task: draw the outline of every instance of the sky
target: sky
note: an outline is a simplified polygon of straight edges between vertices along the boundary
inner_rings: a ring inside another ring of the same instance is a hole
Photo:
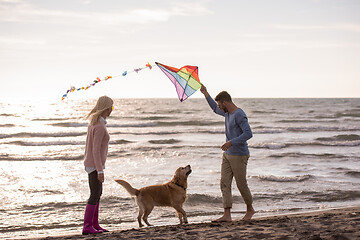
[[[64,93],[72,86],[79,87],[86,86],[98,77],[112,76],[157,62],[179,68],[185,65],[199,66],[199,78],[213,96],[224,89],[237,98],[360,97],[360,1],[356,0],[200,0],[46,0],[0,0],[0,99],[15,99],[21,101],[36,99],[59,101]],[[103,82],[88,90],[71,93],[67,100],[82,98],[94,98],[105,95],[115,98],[177,98],[174,86],[158,68],[154,68]],[[192,97],[203,97],[199,90]]]

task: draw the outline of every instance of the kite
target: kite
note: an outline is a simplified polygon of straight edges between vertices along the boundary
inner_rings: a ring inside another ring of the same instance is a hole
[[[98,77],[90,84],[84,87],[81,87],[77,88],[73,86],[62,96],[62,100],[63,100],[68,97],[68,94],[75,91],[86,90],[100,82],[110,80],[108,79],[115,78],[121,76],[125,76],[130,73],[135,72],[137,73],[142,70],[147,68],[152,69],[153,66],[150,64],[148,63],[144,66],[146,67],[139,68],[133,69],[135,70],[128,72],[129,71],[125,71],[121,74],[114,76],[107,76],[102,79],[101,79]]]
[[[199,89],[202,85],[200,82],[198,74],[198,67],[196,66],[183,66],[183,67],[179,69],[161,64],[162,63],[155,62],[155,63],[162,71],[172,82],[175,86],[178,96],[178,97],[181,102],[185,101],[185,100]]]
[[[190,96],[198,90],[202,85],[200,82],[198,75],[198,66],[185,66],[179,69],[161,64],[156,62],[156,64],[165,74],[172,82],[175,86],[178,96],[179,100],[182,102],[186,100]],[[124,77],[131,73],[135,72],[137,73],[142,70],[148,68],[151,70],[153,66],[148,63],[144,67],[136,68],[131,71],[125,71],[121,74],[114,76],[107,76],[101,79],[98,77],[90,84],[86,86],[80,87],[73,87],[75,86],[70,87],[64,95],[63,93],[62,100],[68,97],[68,94],[73,92],[82,90],[86,90],[92,87],[101,82],[103,82],[113,78],[120,77]]]

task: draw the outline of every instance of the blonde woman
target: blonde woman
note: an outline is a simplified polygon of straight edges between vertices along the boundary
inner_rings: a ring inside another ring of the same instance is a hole
[[[98,221],[99,203],[102,192],[102,184],[104,181],[104,172],[106,159],[108,151],[108,145],[110,138],[106,128],[106,119],[111,113],[113,109],[113,100],[106,96],[101,96],[98,100],[95,106],[88,115],[87,117],[90,121],[88,127],[84,160],[85,170],[88,174],[90,192],[90,196],[87,202],[84,218],[84,224],[82,233],[83,235],[100,233],[105,232],[109,232],[105,229],[100,227]]]

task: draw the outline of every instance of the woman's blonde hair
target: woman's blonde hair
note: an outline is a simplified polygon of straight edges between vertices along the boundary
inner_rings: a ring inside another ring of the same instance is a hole
[[[96,104],[95,106],[86,117],[88,119],[90,119],[90,124],[93,125],[97,124],[99,120],[100,117],[104,111],[112,107],[113,105],[113,100],[110,98],[106,96],[103,96],[98,99]]]

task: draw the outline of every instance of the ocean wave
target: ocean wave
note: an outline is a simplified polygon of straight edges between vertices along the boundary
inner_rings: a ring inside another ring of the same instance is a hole
[[[281,149],[285,148],[289,146],[289,144],[281,143],[276,143],[272,142],[274,143],[265,143],[249,144],[250,149],[251,148],[258,148],[263,149],[261,148],[270,149]]]
[[[67,156],[69,155],[61,156],[44,156],[40,157],[26,156],[27,157],[21,156],[16,156],[5,154],[1,155],[0,156],[0,161],[69,161],[82,160],[84,159],[84,155],[75,155]]]
[[[137,132],[114,132],[110,134],[115,135],[125,135],[123,134],[130,135],[171,135],[184,134],[184,130],[179,131],[173,130],[169,131],[155,131]],[[213,134],[224,134],[224,130],[220,130],[206,129],[207,130],[201,129],[192,129],[194,130],[188,129],[187,128],[186,133],[194,133]]]
[[[0,134],[0,139],[11,138],[30,138],[39,137],[43,138],[50,137],[73,137],[82,136],[88,134],[85,132],[19,132],[21,133],[7,134]]]
[[[286,131],[291,132],[296,132],[294,133],[301,132],[329,132],[346,131],[359,131],[360,129],[360,127],[348,127],[330,126],[320,126],[310,127],[306,127],[300,126],[302,127],[290,127],[286,128]]]
[[[18,141],[11,141],[13,142],[8,142],[4,144],[23,146],[53,146],[70,145],[85,145],[85,142],[64,141],[52,141],[36,142]]]
[[[286,196],[289,194],[277,194],[261,193],[256,193],[258,194],[253,194],[253,199],[256,200],[262,200],[266,199],[273,200],[281,200]]]
[[[261,125],[252,127],[253,133],[256,134],[269,134],[286,133],[288,132],[293,133],[314,132],[336,132],[340,131],[345,132],[360,131],[360,127],[341,127],[332,125],[330,126],[322,126],[324,125],[319,126],[307,127],[308,126],[287,127],[271,127]],[[318,124],[322,124],[320,121]]]
[[[196,120],[193,120],[189,121],[173,121],[169,122],[159,121],[156,125],[161,127],[164,126],[209,126],[220,125],[224,125],[224,122],[222,121],[204,121]]]
[[[118,212],[119,211],[127,211],[130,209],[136,209],[136,203],[132,196],[131,196],[127,194],[126,197],[122,197],[116,196],[116,194],[117,193],[113,193],[114,195],[109,196],[105,196],[101,198],[101,202],[102,206],[113,209],[116,208]]]
[[[203,203],[214,204],[221,203],[222,201],[222,200],[221,196],[215,197],[217,196],[212,196],[205,194],[188,194],[186,203],[190,205],[195,205],[199,203]]]
[[[155,122],[150,122],[148,123],[139,123],[123,124],[107,124],[107,127],[112,128],[140,128],[153,127],[157,126],[157,123]]]
[[[157,151],[162,149],[162,147],[148,147],[144,146],[142,147],[134,148],[134,151],[146,152],[151,151]]]
[[[101,198],[101,203],[105,205],[109,205],[118,204],[124,202],[128,202],[128,201],[133,199],[133,197],[129,195],[126,196],[128,197],[120,197],[112,195],[108,196],[105,196]],[[121,187],[120,184],[119,186]]]
[[[356,108],[352,109],[350,109],[338,112],[336,112],[330,115],[331,114],[325,115],[318,115],[313,118],[318,119],[336,119],[345,117],[356,118],[360,118],[360,110]]]
[[[87,127],[88,125],[88,123],[84,123],[70,122],[59,122],[61,123],[57,123],[47,124],[55,127]]]
[[[272,114],[281,114],[281,112],[277,111],[273,110],[275,111],[264,111],[258,110],[254,110],[250,112],[252,113],[250,114],[267,114],[265,115]]]
[[[114,132],[110,134],[115,135],[125,135],[123,134],[130,135],[170,135],[183,134],[183,131],[149,131],[145,132]]]
[[[315,202],[326,202],[345,201],[359,199],[360,197],[360,191],[356,191],[338,190],[330,190],[326,192],[313,192],[310,197],[307,199]]]
[[[270,158],[277,158],[292,157],[292,158],[305,157],[303,156],[307,157],[324,158],[333,158],[335,159],[342,158],[346,157],[344,155],[334,154],[330,154],[326,153],[322,154],[310,154],[298,152],[289,152],[285,153],[282,153],[269,155]]]
[[[225,132],[225,130],[223,129],[218,129],[220,130],[214,129],[195,129],[191,130],[186,130],[187,133],[193,133],[197,134],[195,133],[210,134],[224,134]],[[183,131],[179,132],[182,134],[185,132]]]
[[[4,114],[0,114],[0,117],[20,117],[18,115],[14,114],[8,114],[2,113]]]
[[[350,170],[344,173],[347,175],[353,177],[360,178],[360,172],[358,171],[354,171]]]
[[[173,144],[181,142],[180,140],[172,139],[164,139],[160,140],[149,140],[148,142],[152,144]]]
[[[58,190],[42,189],[19,189],[19,190],[24,192],[27,193],[40,193],[46,195],[60,194],[64,194],[64,192]]]
[[[206,121],[194,120],[191,120],[187,121],[155,121],[143,123],[143,122],[139,123],[135,123],[117,124],[108,123],[107,126],[109,128],[133,128],[154,127],[163,127],[184,126],[207,126],[222,125],[225,123],[222,121]],[[49,125],[57,127],[87,127],[88,125],[87,123],[65,122],[61,122],[59,123],[55,123],[49,124]]]
[[[31,205],[25,204],[21,206],[20,206],[15,210],[30,211],[42,209],[48,209],[46,210],[52,209],[54,210],[59,209],[70,208],[83,207],[83,202],[46,202],[48,203],[43,203]]]
[[[282,120],[276,121],[278,123],[313,123],[314,121],[310,119],[286,119]]]
[[[336,118],[345,117],[360,118],[360,111],[358,109],[355,109],[346,111],[342,112],[339,112],[334,115]]]
[[[118,140],[110,141],[109,144],[125,144],[132,143],[132,141],[129,141],[124,139],[120,139]]]
[[[186,204],[193,206],[196,205],[208,204],[212,204],[217,205],[222,203],[222,199],[221,195],[217,196],[212,196],[205,194],[200,194],[194,193],[196,194],[188,194],[187,197]],[[240,196],[234,195],[233,198],[234,201],[241,201],[242,199]]]
[[[34,121],[62,121],[72,119],[76,119],[74,118],[35,118],[31,120]]]
[[[327,137],[317,138],[314,140],[321,141],[358,141],[360,140],[360,136],[356,134],[349,134],[347,135],[338,135],[331,137]]]
[[[276,129],[268,128],[266,129],[261,130],[255,129],[253,130],[253,134],[273,134],[282,133],[285,131],[281,129]]]
[[[141,120],[153,120],[151,121],[157,120],[170,119],[174,119],[173,117],[161,116],[150,116],[148,117],[142,117],[138,119]]]
[[[279,127],[275,128],[267,126],[261,125],[256,126],[252,127],[252,130],[275,130],[282,131],[285,129],[281,127]]]
[[[65,224],[57,224],[51,223],[53,224],[43,224],[45,225],[40,224],[32,225],[28,224],[25,226],[11,225],[7,225],[4,227],[0,227],[0,233],[22,232],[32,232],[37,230],[41,230],[60,229],[73,229],[73,228],[81,226],[82,224],[77,223]],[[26,239],[22,237],[21,237],[18,239]],[[13,239],[11,238],[6,238],[9,239]],[[37,236],[40,237],[41,235]],[[46,236],[43,237],[46,238]]]
[[[41,210],[52,211],[68,209],[80,209],[84,208],[84,203],[85,202],[82,201],[78,202],[49,202],[30,205],[29,204],[25,204],[16,208],[11,210],[20,211],[39,211]],[[132,200],[132,197],[129,195],[128,197],[106,196],[102,197],[101,200],[102,205],[106,206],[110,206],[115,205],[120,209],[126,209],[129,207],[127,206],[121,207],[125,204]],[[61,193],[56,193],[59,191],[47,190],[43,190],[46,192],[55,192],[52,194],[63,194]]]
[[[17,126],[13,124],[0,124],[0,127],[8,128]]]
[[[109,123],[105,126],[108,128],[136,128],[153,127],[157,126],[157,122],[150,122],[146,123],[133,123],[115,124]],[[49,124],[49,125],[57,127],[68,127],[72,128],[81,127],[87,127],[88,125],[87,123],[83,123],[65,122],[60,122],[62,123],[57,123]]]
[[[299,199],[299,198],[303,199],[307,201],[318,202],[329,202],[344,201],[355,200],[360,198],[360,191],[346,190],[327,190],[322,192],[314,191],[287,192],[282,192],[274,194],[268,193],[258,193],[253,196],[255,200],[262,200],[269,201],[266,199],[272,200],[295,199]]]
[[[271,175],[269,176],[252,176],[249,178],[254,178],[258,179],[262,181],[277,182],[301,182],[309,180],[315,177],[311,175],[292,176],[275,176]]]
[[[14,141],[3,143],[4,144],[22,146],[57,146],[76,145],[84,145],[85,147],[85,141],[46,141],[40,142],[24,141],[18,140],[20,141]],[[133,142],[124,139],[120,139],[118,140],[114,140],[109,142],[110,146],[111,145],[127,144]]]
[[[353,141],[342,141],[344,142],[337,141],[331,142],[333,141],[323,142],[316,142],[300,144],[300,146],[335,146],[340,146],[353,147],[360,146],[360,140],[355,140]]]
[[[360,146],[360,140],[355,140],[357,141],[347,141],[339,142],[341,141],[331,142],[332,141],[326,142],[306,142],[282,143],[278,142],[264,143],[248,144],[250,148],[260,149],[264,148],[265,149],[282,149],[290,147],[303,146],[313,146],[311,147],[318,146],[332,146],[330,147],[340,146],[353,147]]]

